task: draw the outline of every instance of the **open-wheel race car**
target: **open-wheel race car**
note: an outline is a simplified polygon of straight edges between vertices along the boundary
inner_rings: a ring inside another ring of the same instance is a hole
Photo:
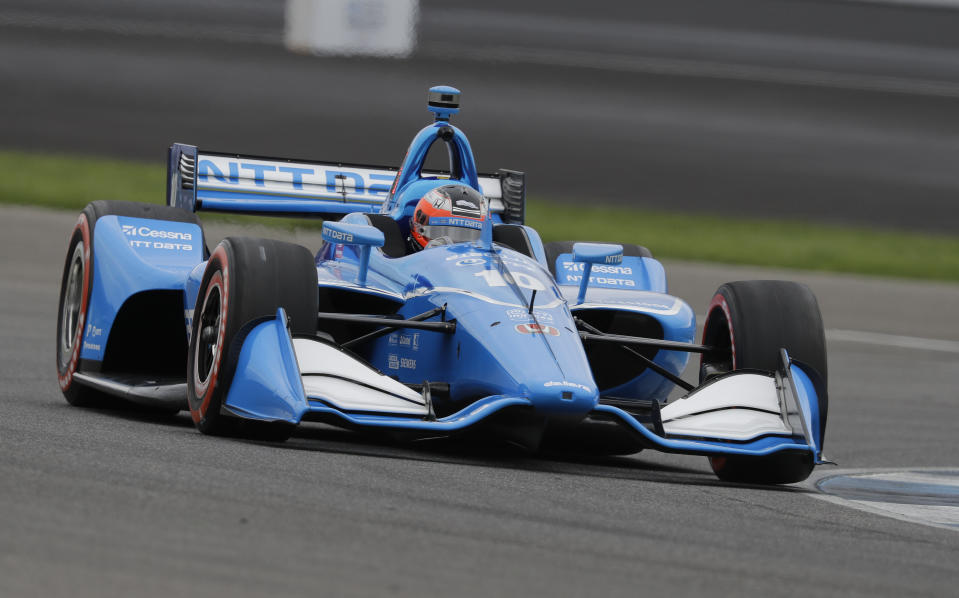
[[[435,120],[417,133],[400,168],[261,158],[203,151],[180,143],[170,147],[167,206],[99,200],[83,209],[69,241],[62,282],[57,333],[57,365],[60,388],[71,405],[91,405],[111,395],[169,411],[187,409],[202,433],[284,441],[302,421],[317,421],[352,429],[385,431],[402,438],[423,439],[466,433],[496,437],[530,448],[597,454],[630,454],[646,449],[707,456],[722,480],[762,483],[791,483],[805,479],[822,458],[827,406],[824,329],[816,299],[806,286],[784,281],[731,282],[720,287],[709,305],[702,338],[696,343],[696,317],[687,303],[668,294],[664,268],[644,246],[543,241],[525,222],[525,175],[517,171],[478,174],[467,137],[449,121],[459,108],[459,91],[446,86],[430,89],[428,104]],[[324,217],[319,251],[276,240],[229,236],[209,251],[196,212],[200,211]],[[443,172],[423,168],[434,143],[446,144],[450,166]],[[700,359],[698,386],[680,378],[692,352]],[[667,401],[676,386],[685,395]]]

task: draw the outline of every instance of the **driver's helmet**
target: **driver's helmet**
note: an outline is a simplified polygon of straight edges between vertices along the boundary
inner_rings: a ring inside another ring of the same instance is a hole
[[[471,187],[463,184],[448,184],[431,190],[418,201],[410,225],[414,248],[424,248],[428,246],[474,241],[480,238],[484,222],[488,217],[488,203],[484,196]]]

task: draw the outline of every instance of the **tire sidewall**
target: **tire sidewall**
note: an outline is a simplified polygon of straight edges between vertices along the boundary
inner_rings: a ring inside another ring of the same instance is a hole
[[[191,339],[188,354],[188,400],[191,416],[197,427],[204,431],[215,425],[226,390],[229,386],[230,373],[226,369],[229,329],[235,319],[232,314],[234,301],[231,301],[233,279],[232,264],[232,252],[228,243],[224,242],[218,245],[211,255],[200,286],[193,316]],[[220,312],[221,316],[217,333],[216,354],[208,376],[202,380],[198,370],[199,360],[198,350],[202,313],[213,288],[219,289]]]
[[[59,387],[68,399],[77,398],[80,388],[72,382],[78,366],[92,285],[92,224],[86,210],[81,214],[70,237],[61,283],[58,307],[56,361]],[[79,243],[83,243],[83,256],[84,270],[81,291],[81,301],[71,354],[63,358],[60,341],[63,329],[63,309],[67,289],[66,285],[76,248]]]

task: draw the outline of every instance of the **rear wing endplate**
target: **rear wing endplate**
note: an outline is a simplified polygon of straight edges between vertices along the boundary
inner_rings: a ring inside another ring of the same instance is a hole
[[[167,204],[191,211],[205,211],[271,215],[308,215],[322,217],[356,212],[377,213],[388,197],[398,168],[269,158],[201,151],[195,146],[175,143],[168,150]],[[506,223],[523,224],[525,220],[525,173],[502,169],[495,173],[478,175],[481,191],[490,202],[490,210]],[[424,176],[444,177],[447,173],[435,171],[423,171]]]

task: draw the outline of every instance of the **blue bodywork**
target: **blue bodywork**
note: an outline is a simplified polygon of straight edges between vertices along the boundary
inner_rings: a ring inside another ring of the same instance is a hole
[[[118,216],[106,216],[97,221],[93,243],[93,268],[95,273],[80,357],[85,360],[99,362],[104,359],[106,342],[116,317],[122,306],[130,297],[143,292],[163,290],[183,290],[188,274],[204,259],[201,227],[191,223],[169,222]]]
[[[197,148],[178,144],[170,150],[169,204],[188,210],[210,209],[260,213],[345,214],[340,221],[326,228],[316,259],[320,291],[373,300],[385,313],[406,318],[444,308],[444,320],[456,322],[455,332],[397,329],[354,350],[373,367],[405,384],[448,383],[451,413],[435,418],[344,411],[306,397],[283,312],[254,324],[244,340],[224,409],[237,417],[298,423],[311,413],[348,426],[439,434],[470,428],[501,412],[517,412],[552,425],[572,426],[592,418],[614,421],[633,434],[637,447],[698,454],[764,455],[783,450],[811,451],[817,460],[821,459],[816,388],[800,365],[785,363],[783,374],[794,386],[802,422],[791,436],[766,436],[739,443],[668,438],[625,410],[602,401],[605,396],[663,404],[674,384],[648,367],[608,388],[599,388],[573,316],[610,310],[656,320],[663,340],[692,343],[697,329],[694,313],[685,302],[668,294],[664,269],[656,259],[624,255],[618,246],[583,245],[549,263],[539,234],[524,224],[504,224],[504,216],[496,212],[478,242],[441,246],[390,258],[384,250],[384,235],[371,225],[367,214],[376,213],[394,220],[406,236],[416,201],[433,188],[456,181],[481,190],[476,167],[467,137],[448,121],[452,109],[438,109],[436,120],[417,133],[394,179],[351,189],[354,195],[376,196],[376,200],[351,201],[344,189],[342,200],[300,197],[294,193],[308,186],[309,168],[248,166],[253,188],[269,181],[270,172],[289,177],[291,193],[280,197],[239,191],[203,191],[197,174],[229,184],[245,162],[236,156],[236,168],[197,163]],[[127,298],[147,290],[181,290],[187,331],[205,266],[202,232],[197,225],[110,216],[97,221],[94,244],[95,278],[82,357],[92,363],[101,360],[114,318]],[[445,143],[450,155],[449,176],[428,176],[422,168],[432,144]],[[528,242],[527,252],[492,242],[496,226],[520,226]],[[657,365],[678,377],[687,365],[689,352],[661,349],[652,358]]]

